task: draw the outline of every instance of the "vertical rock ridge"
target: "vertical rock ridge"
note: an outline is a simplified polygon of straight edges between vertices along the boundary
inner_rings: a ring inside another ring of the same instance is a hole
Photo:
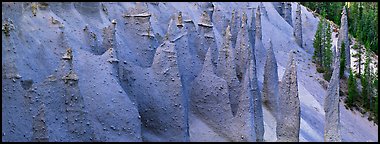
[[[346,58],[345,67],[345,76],[348,77],[350,65],[351,60],[349,59],[351,58],[350,53],[350,47],[348,33],[348,27],[347,14],[346,7],[344,6],[341,14],[341,25],[339,31],[338,41],[337,46],[338,49],[341,49],[341,46],[344,41],[345,45],[345,54]]]
[[[266,62],[264,68],[264,73],[263,92],[263,101],[264,105],[268,107],[273,116],[277,116],[277,112],[279,95],[279,88],[277,67],[277,63],[273,49],[272,43],[270,39],[269,42],[269,48],[267,49],[267,53]]]
[[[240,88],[239,85],[239,81],[236,75],[234,50],[232,47],[232,42],[231,37],[232,37],[230,24],[228,25],[225,31],[224,37],[223,46],[219,51],[217,67],[217,75],[227,81],[228,88],[229,94],[229,99],[231,103],[232,114],[235,116],[237,109],[238,101],[237,103]]]
[[[292,3],[290,2],[285,2],[284,7],[284,13],[283,11],[284,15],[284,18],[287,23],[291,26],[293,27],[292,16],[292,5],[291,7]]]
[[[297,7],[295,19],[295,23],[293,29],[293,34],[295,38],[297,44],[302,48],[303,48],[303,44],[302,29],[302,23],[301,8],[300,4],[297,4]]]
[[[252,49],[249,40],[247,24],[247,16],[244,12],[242,18],[242,19],[242,25],[237,37],[236,46],[235,51],[236,49],[236,58],[235,56],[236,62],[235,60],[236,64],[237,77],[238,77],[240,81],[243,79],[245,71],[246,71],[251,54]]]
[[[280,93],[278,113],[278,120],[276,129],[277,135],[277,141],[282,142],[299,142],[300,124],[300,102],[298,94],[297,70],[295,54],[295,50],[291,50],[288,63],[280,85]]]
[[[336,60],[334,66],[334,71],[333,69],[332,77],[329,83],[327,90],[327,94],[324,101],[325,120],[324,131],[324,141],[327,142],[340,142],[341,140],[340,125],[340,117],[339,96],[339,82],[340,80],[339,75],[340,65],[340,61]],[[339,52],[337,52],[337,53],[339,57]]]

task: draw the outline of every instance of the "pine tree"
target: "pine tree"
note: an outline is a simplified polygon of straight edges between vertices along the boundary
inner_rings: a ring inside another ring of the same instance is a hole
[[[315,62],[317,65],[317,67],[321,65],[322,63],[322,34],[323,22],[321,17],[321,20],[319,21],[317,30],[315,34],[313,45],[314,49],[314,53],[313,58]]]
[[[362,102],[363,108],[368,109],[369,107],[369,102],[368,102],[370,95],[370,71],[369,67],[370,59],[369,54],[367,49],[366,54],[366,60],[364,68],[364,73],[362,77],[361,76],[362,90]]]
[[[344,73],[345,65],[346,58],[345,53],[345,44],[343,41],[341,46],[340,53],[340,71],[339,75],[340,73],[340,78],[342,78]]]
[[[325,72],[324,76],[325,80],[329,81],[331,77],[332,71],[331,65],[332,63],[332,52],[331,48],[332,48],[331,30],[330,23],[326,22],[325,24],[327,25],[325,29],[325,38],[324,42],[323,57],[323,67]]]
[[[354,44],[353,49],[354,49],[358,52],[352,56],[358,59],[353,62],[357,63],[355,65],[358,69],[357,77],[360,77],[362,73],[361,72],[362,58],[361,59],[362,55],[362,50],[359,42],[358,42],[359,44],[355,43],[355,46]]]
[[[348,106],[351,107],[353,106],[355,101],[356,101],[356,98],[358,94],[357,90],[357,86],[356,81],[351,69],[350,68],[350,73],[348,81]]]

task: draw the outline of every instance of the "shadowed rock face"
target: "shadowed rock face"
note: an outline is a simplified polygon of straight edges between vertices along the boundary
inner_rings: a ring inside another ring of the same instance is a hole
[[[298,94],[297,72],[297,68],[295,55],[295,51],[292,50],[290,53],[289,60],[284,74],[280,86],[280,93],[281,95],[279,99],[278,120],[276,129],[277,133],[277,141],[282,142],[299,142],[300,124],[300,102]]]
[[[256,64],[257,74],[259,75],[263,75],[264,71],[264,68],[266,56],[266,51],[263,44],[262,40],[262,36],[261,13],[261,9],[262,8],[258,7],[256,12],[255,23],[256,28],[255,30],[256,32],[255,37],[255,41],[254,52],[253,52],[256,58]]]
[[[250,57],[252,54],[252,49],[249,41],[248,30],[247,20],[247,16],[244,12],[241,22],[242,20],[242,25],[237,37],[236,46],[235,51],[236,49],[236,58],[235,56],[236,62],[235,60],[236,64],[237,77],[241,80],[242,80],[244,73],[247,68]]]
[[[251,62],[250,60],[250,65],[248,69],[247,68],[247,72],[249,68],[249,72],[251,81],[250,87],[251,86],[253,97],[253,106],[254,120],[254,124],[256,136],[256,141],[260,142],[264,141],[264,124],[263,117],[262,102],[261,93],[258,86],[257,74],[255,62],[256,60],[255,56],[253,56]]]
[[[341,140],[340,125],[340,119],[339,98],[339,82],[340,80],[339,75],[340,61],[335,61],[333,73],[327,89],[327,94],[324,101],[325,120],[324,131],[324,141],[329,142],[340,142]],[[340,54],[337,55],[340,56]]]
[[[262,138],[264,131],[262,123],[262,119],[261,118],[261,123],[260,120],[260,115],[262,117],[262,113],[258,113],[258,109],[260,105],[256,106],[255,103],[256,98],[258,97],[260,93],[258,89],[257,82],[256,70],[255,69],[254,60],[250,60],[249,62],[249,66],[246,70],[243,81],[242,82],[242,93],[239,98],[239,106],[238,111],[236,116],[242,125],[247,125],[242,129],[245,131],[249,134],[246,138],[249,141],[262,141]]]
[[[204,11],[206,11],[209,17],[210,17],[210,21],[213,22],[213,18],[214,6],[212,2],[206,2],[201,4],[203,5],[200,7],[202,7]]]
[[[258,7],[256,13],[256,18],[255,20],[256,24],[255,22],[256,30],[256,36],[261,42],[262,38],[262,32],[261,17],[261,9],[262,8]]]
[[[196,114],[202,119],[207,120],[206,122],[216,131],[224,136],[229,137],[228,135],[234,131],[230,129],[233,116],[230,105],[228,87],[227,82],[223,79],[215,75],[213,70],[213,66],[211,60],[211,49],[209,49],[207,53],[206,58],[204,62],[202,71],[195,79],[193,83],[190,97],[191,101],[191,111]]]
[[[261,10],[264,17],[268,18],[268,14],[266,10],[264,4],[263,6],[263,1],[262,3],[261,1],[259,6]]]
[[[283,17],[283,9],[284,7],[283,6],[284,2],[272,2],[272,4],[281,17]]]
[[[267,106],[270,111],[271,111],[272,115],[276,116],[277,114],[278,104],[279,94],[279,90],[278,86],[279,86],[278,80],[277,63],[274,52],[272,47],[272,43],[273,42],[269,41],[270,46],[267,50],[267,55],[266,62],[264,68],[264,73],[263,92],[263,102],[265,106]]]
[[[213,13],[212,18],[211,17],[214,26],[217,30],[219,32],[223,32],[226,28],[228,25],[232,26],[230,22],[230,17],[227,17],[225,13],[228,12],[229,14],[229,11],[224,11],[226,10],[222,8],[219,3],[213,3],[214,7],[214,9]]]
[[[296,43],[301,47],[303,47],[302,30],[301,8],[299,4],[297,4],[297,7],[295,20],[295,24],[293,32],[293,34],[296,40]]]
[[[185,98],[183,92],[177,61],[177,56],[174,44],[168,41],[164,41],[164,43],[158,48],[154,58],[154,61],[151,68],[142,69],[137,66],[129,64],[123,65],[121,67],[121,75],[125,78],[121,79],[126,83],[129,90],[129,94],[134,98],[131,99],[138,103],[139,112],[141,116],[143,141],[185,141],[188,137],[186,124],[185,109]],[[172,133],[176,133],[178,135],[172,135]]]
[[[256,21],[255,12],[255,8],[252,8],[252,12],[251,13],[252,17],[251,18],[251,22],[249,26],[248,27],[248,31],[250,44],[252,49],[252,54],[253,56],[255,47],[256,31]]]
[[[226,80],[228,86],[229,96],[229,100],[231,104],[231,106],[232,114],[235,115],[237,110],[238,101],[238,97],[240,92],[240,83],[236,75],[235,62],[235,53],[233,47],[232,49],[232,45],[231,36],[232,38],[231,31],[231,27],[228,25],[225,31],[225,35],[223,43],[223,47],[219,50],[218,60],[217,67],[217,72],[216,72],[218,76]]]
[[[289,25],[292,26],[293,26],[292,17],[292,11],[291,2],[285,2],[284,7],[285,7],[284,9],[284,13],[283,11],[284,15],[284,18]]]
[[[232,45],[234,49],[236,46],[236,44],[238,33],[239,32],[241,27],[240,26],[241,22],[240,24],[240,19],[238,15],[238,11],[236,11],[235,8],[232,12],[232,14],[230,22],[232,37]]]
[[[258,132],[261,136],[265,132],[263,131],[262,110],[260,116],[261,105],[256,105],[255,98],[261,103],[261,99],[259,99],[259,92],[257,85],[257,80],[255,77],[254,65],[250,65],[250,69],[247,69],[247,73],[242,84],[243,90],[237,101],[239,101],[237,111],[235,116],[232,115],[232,111],[230,106],[228,86],[227,82],[223,79],[214,74],[211,61],[211,50],[209,49],[204,63],[202,71],[193,82],[191,96],[191,111],[198,116],[214,129],[218,133],[222,135],[231,141],[257,141],[256,136]],[[260,120],[261,117],[261,122],[255,122],[256,120]],[[256,127],[261,127],[258,129],[254,128]]]

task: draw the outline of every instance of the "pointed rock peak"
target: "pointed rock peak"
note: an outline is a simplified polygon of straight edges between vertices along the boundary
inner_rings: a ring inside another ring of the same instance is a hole
[[[236,12],[236,10],[234,9],[232,10],[231,19],[229,25],[233,26],[235,22]]]
[[[269,45],[268,50],[272,50],[273,49],[273,45],[271,39],[268,40]]]
[[[255,9],[257,8],[252,7],[252,9],[251,7],[252,11],[251,14],[252,12],[251,21],[251,27],[254,27],[255,23]]]
[[[259,5],[256,12],[255,24],[255,28],[256,32],[255,33],[256,37],[260,40],[262,40],[262,30],[261,26],[262,28],[261,23],[261,11]]]
[[[246,27],[247,21],[247,15],[244,11],[243,13],[242,20],[241,25],[242,23],[242,29],[245,25]]]
[[[225,33],[224,38],[225,36],[225,41],[230,40],[232,36],[231,32],[231,28],[229,24],[226,29],[224,35]]]
[[[72,49],[70,48],[69,47],[66,51],[66,52],[62,58],[62,59],[67,60],[72,60],[73,56],[72,53]]]
[[[183,23],[182,12],[180,11],[178,12],[177,23],[178,28],[179,27],[183,27]]]
[[[291,50],[289,53],[289,64],[287,65],[295,65],[296,63],[295,59],[296,53],[296,51],[295,50]]]
[[[346,6],[343,6],[343,9],[341,14],[344,15],[348,14],[347,13],[346,10]]]
[[[205,60],[203,66],[203,70],[201,71],[208,73],[214,73],[213,68],[212,60],[211,60],[212,58],[212,54],[211,56],[212,52],[212,49],[209,47],[205,57]]]
[[[116,56],[115,54],[115,50],[113,48],[109,48],[106,52],[108,54],[109,58],[108,57],[107,61],[112,64],[113,63],[118,63],[119,61]]]
[[[256,12],[256,15],[257,19],[261,19],[261,9],[259,5]]]
[[[301,11],[301,7],[299,3],[297,3],[297,7],[296,11],[299,12]]]
[[[231,21],[233,21],[236,16],[237,13],[235,9],[233,9],[232,12],[231,17]]]
[[[204,12],[202,13],[200,23],[198,23],[198,25],[208,27],[213,27],[212,22],[211,24],[211,20],[207,12],[206,11],[202,11]]]

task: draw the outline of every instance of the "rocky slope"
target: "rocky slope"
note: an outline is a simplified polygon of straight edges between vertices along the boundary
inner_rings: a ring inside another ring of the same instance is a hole
[[[318,81],[323,79],[311,61],[313,50],[312,43],[319,19],[302,6],[298,7],[296,3],[217,3],[111,3],[24,3],[2,2],[2,141],[268,141],[287,140],[277,138],[276,127],[287,117],[298,119],[299,129],[295,128],[295,132],[299,131],[299,137],[291,136],[291,141],[324,141],[325,113],[325,98],[328,92]],[[334,104],[339,107],[341,141],[378,141],[378,127],[358,114],[345,109],[342,101]],[[294,107],[275,97],[283,97],[287,91],[289,97],[296,96],[295,107],[299,108],[298,116],[291,113],[278,117],[275,106],[288,108]],[[278,89],[279,93],[269,91]]]

